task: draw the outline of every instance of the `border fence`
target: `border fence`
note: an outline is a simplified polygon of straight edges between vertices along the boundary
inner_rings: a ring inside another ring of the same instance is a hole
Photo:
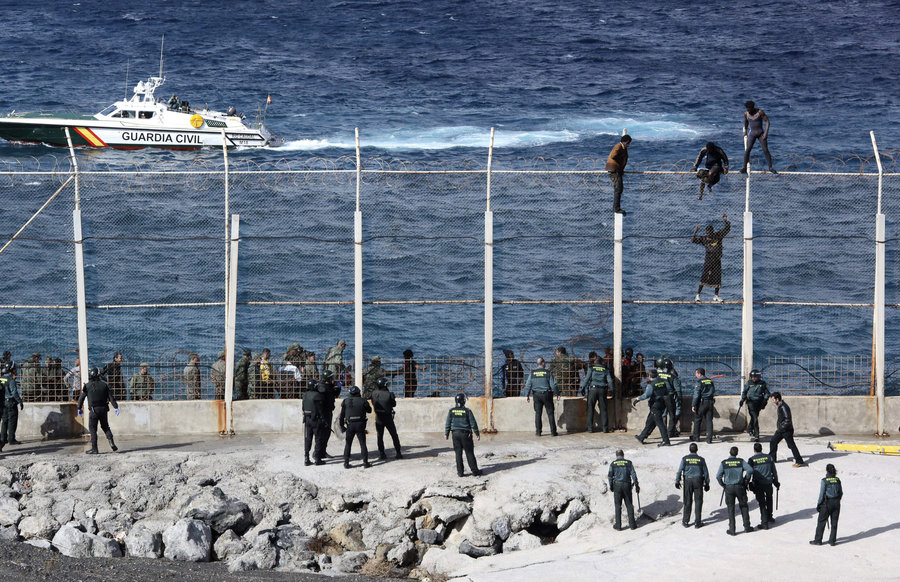
[[[198,352],[202,399],[232,398],[234,364],[246,348],[255,363],[263,346],[270,346],[275,379],[250,397],[295,398],[339,337],[348,342],[341,369],[353,376],[379,354],[397,396],[504,395],[496,348],[508,346],[525,365],[564,344],[576,359],[572,374],[592,349],[608,360],[629,389],[641,371],[621,362],[627,346],[644,353],[647,370],[658,354],[669,352],[689,386],[694,367],[704,366],[724,393],[737,394],[751,367],[761,368],[771,387],[785,393],[819,395],[882,395],[898,393],[900,246],[896,234],[900,195],[894,153],[875,150],[874,155],[829,161],[799,158],[787,162],[777,176],[753,171],[731,175],[700,201],[690,161],[626,172],[623,202],[629,216],[612,214],[609,178],[601,160],[493,160],[447,164],[355,158],[257,163],[223,154],[223,164],[199,158],[186,170],[182,163],[161,161],[128,169],[102,167],[80,152],[52,161],[8,162],[0,174],[0,189],[12,203],[2,216],[0,268],[18,274],[0,284],[0,319],[7,348],[13,350],[28,401],[67,401],[91,362],[111,359],[111,346],[123,346],[121,395],[131,399],[130,380],[145,362],[154,381],[152,400],[192,399],[183,375],[190,352]],[[713,304],[709,288],[695,301],[703,248],[692,243],[691,232],[705,222],[720,230],[730,224],[724,243],[722,302]],[[313,353],[318,365],[291,378],[280,369],[293,341],[300,354]],[[415,356],[414,371],[392,346],[421,345],[422,335],[437,336],[442,345]],[[229,363],[224,381],[213,369],[222,347]],[[22,377],[29,353],[38,354],[39,364]],[[63,379],[80,361],[84,370]],[[52,367],[39,358],[53,353]]]

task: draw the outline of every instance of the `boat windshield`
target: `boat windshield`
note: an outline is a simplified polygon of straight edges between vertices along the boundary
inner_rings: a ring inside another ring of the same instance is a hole
[[[116,105],[109,105],[109,106],[102,110],[98,115],[105,115],[103,116],[109,115],[116,110]]]

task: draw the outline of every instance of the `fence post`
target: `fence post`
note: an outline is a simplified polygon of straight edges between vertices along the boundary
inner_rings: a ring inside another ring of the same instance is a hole
[[[483,423],[489,431],[496,431],[493,422],[494,411],[492,370],[494,365],[492,357],[493,351],[493,214],[491,210],[491,179],[492,159],[495,131],[492,126],[491,130],[486,175],[486,208],[484,222],[484,320],[485,396],[487,405],[485,411],[487,417]]]
[[[623,317],[623,214],[614,213],[614,298],[613,303],[614,309],[613,332],[613,352],[614,358],[613,367],[615,378],[621,382],[622,378],[622,341]]]
[[[229,243],[230,247],[230,265],[227,297],[226,314],[225,346],[226,356],[225,399],[225,426],[222,434],[234,436],[233,421],[233,393],[235,350],[237,279],[238,252],[239,236],[239,215],[235,214],[231,218],[231,230]]]
[[[883,169],[873,130],[870,134],[878,170],[878,195],[876,221],[876,239],[873,326],[873,345],[874,389],[876,400],[876,436],[887,436],[885,429],[885,313],[886,221],[882,209]]]
[[[88,382],[89,368],[89,359],[86,314],[86,301],[82,225],[80,203],[80,189],[79,170],[69,130],[66,126],[65,131],[70,152],[71,161],[75,174],[75,192],[73,216],[73,236],[75,248],[76,286],[77,318],[79,357],[81,387]]]
[[[221,131],[223,142],[224,172],[224,185],[225,189],[224,198],[225,226],[225,292],[226,314],[226,322],[228,317],[227,313],[229,298],[229,285],[230,281],[229,272],[229,257],[230,253],[229,230],[230,200],[229,181],[229,164],[227,148],[227,139],[224,128]]]
[[[742,305],[742,337],[740,390],[742,395],[750,372],[753,367],[754,348],[753,343],[753,218],[750,209],[750,165],[749,160],[746,167],[745,188],[745,209],[743,217],[743,262]],[[748,136],[744,135],[745,151]]]
[[[360,208],[361,173],[361,161],[359,129],[355,128],[357,172],[356,170],[356,202],[354,216],[354,367],[355,371],[354,376],[356,385],[362,386],[363,338],[363,293],[362,250],[362,216]]]

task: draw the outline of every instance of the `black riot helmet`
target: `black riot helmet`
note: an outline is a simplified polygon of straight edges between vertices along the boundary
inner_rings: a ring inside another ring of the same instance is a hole
[[[101,379],[101,372],[99,368],[97,367],[92,367],[89,372],[89,380],[92,381],[97,381]]]
[[[467,399],[465,394],[464,393],[460,393],[455,396],[455,400],[456,404],[459,408],[464,406]]]
[[[307,389],[314,392],[319,390],[319,383],[318,381],[314,379],[310,379],[307,383]]]
[[[389,386],[390,382],[390,381],[387,377],[383,376],[379,378],[378,378],[376,382],[376,386],[377,388],[387,390]]]
[[[324,382],[333,383],[334,379],[334,372],[331,370],[325,370],[322,374],[322,381]]]
[[[12,368],[11,363],[5,362],[3,362],[0,366],[0,376],[6,375],[11,373],[12,372]]]
[[[354,386],[349,389],[349,395],[357,397],[361,395],[361,392],[359,387],[358,386]]]
[[[751,379],[758,380],[761,378],[761,372],[757,369],[752,369],[750,372],[749,376]]]
[[[665,368],[668,372],[672,372],[674,369],[674,365],[671,359],[667,357],[665,360]]]
[[[660,356],[654,361],[654,365],[657,369],[661,371],[665,371],[666,369],[666,357],[664,356]]]

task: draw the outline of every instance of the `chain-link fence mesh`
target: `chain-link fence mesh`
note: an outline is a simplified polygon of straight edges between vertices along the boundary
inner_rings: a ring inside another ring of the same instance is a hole
[[[296,398],[313,369],[321,371],[329,349],[341,338],[352,344],[342,352],[346,373],[363,382],[353,368],[353,235],[357,180],[353,158],[264,165],[239,160],[226,175],[222,166],[201,160],[188,169],[165,161],[124,171],[82,164],[80,181],[91,362],[101,366],[122,351],[120,397],[159,400],[220,397],[224,387],[213,368],[224,345],[227,180],[229,212],[241,215],[236,328],[237,356],[250,349],[247,385],[251,398]],[[462,391],[475,396],[483,391],[484,260],[487,171],[479,164],[444,164],[367,160],[359,186],[363,220],[364,366],[377,354],[388,371],[399,371],[390,388],[399,396],[447,396]],[[798,157],[784,168],[807,173],[752,174],[750,206],[754,217],[754,316],[756,363],[773,388],[792,394],[868,394],[871,389],[871,339],[877,179],[871,159],[842,160],[838,170],[866,174],[828,174],[820,161]],[[511,349],[528,371],[538,355],[550,359],[561,344],[580,364],[592,350],[603,356],[612,342],[613,240],[611,186],[601,160],[521,161],[496,165],[490,179],[493,218],[494,382],[502,392],[499,349]],[[739,391],[744,177],[732,172],[699,201],[699,182],[686,161],[624,175],[624,346],[644,355],[647,370],[660,353],[671,353],[687,387],[693,384],[693,369],[702,365],[725,395]],[[71,182],[0,257],[0,265],[17,274],[0,283],[0,315],[5,345],[22,365],[36,351],[39,363],[19,378],[29,400],[67,400],[75,386],[64,380],[77,358],[73,229],[74,186]],[[2,216],[4,243],[71,175],[59,161],[49,172],[43,158],[36,173],[25,165],[0,174],[0,188],[16,198]],[[900,238],[896,237],[900,180],[893,173],[884,178],[884,212],[887,218],[887,393],[898,393]],[[709,248],[691,239],[696,226],[701,237],[709,224],[721,238],[721,304],[712,303],[714,288],[697,289],[709,261]],[[199,354],[200,390],[184,371],[193,352]],[[154,387],[129,387],[145,362]],[[269,365],[258,365],[263,348],[270,349]],[[402,355],[413,351],[414,375]],[[623,379],[640,378],[640,371],[626,369]]]

